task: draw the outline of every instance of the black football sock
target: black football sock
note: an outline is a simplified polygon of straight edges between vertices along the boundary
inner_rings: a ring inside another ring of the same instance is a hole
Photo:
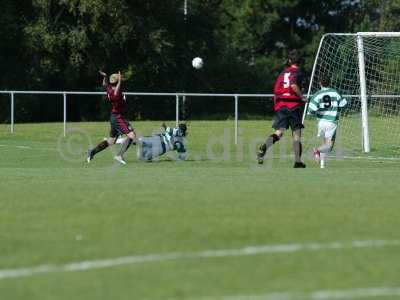
[[[265,152],[274,144],[280,140],[280,137],[279,136],[275,134],[271,134],[266,140],[262,147],[263,147],[263,151],[265,148]]]
[[[295,162],[301,162],[302,149],[302,145],[300,141],[293,141],[293,146],[295,158]]]
[[[105,149],[109,146],[107,141],[103,141],[97,145],[94,149],[93,148],[91,152],[92,156],[93,156],[99,152],[100,152]]]
[[[302,144],[303,143],[299,142],[300,150],[300,161],[302,156],[303,151]]]
[[[118,154],[118,156],[123,156],[123,155],[129,148],[132,142],[132,139],[128,138],[124,141],[124,142]]]

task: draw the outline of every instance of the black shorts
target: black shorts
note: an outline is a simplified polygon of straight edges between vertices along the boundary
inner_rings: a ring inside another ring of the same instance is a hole
[[[124,134],[127,134],[133,130],[129,122],[123,115],[119,114],[112,113],[110,117],[110,122],[111,128],[110,133],[110,137],[116,138],[117,137]]]
[[[272,127],[276,130],[282,129],[283,128],[288,129],[290,125],[290,127],[292,131],[298,130],[304,128],[302,122],[303,108],[301,107],[296,108],[292,110],[286,107],[282,107],[279,111],[277,111],[275,116],[273,125]]]

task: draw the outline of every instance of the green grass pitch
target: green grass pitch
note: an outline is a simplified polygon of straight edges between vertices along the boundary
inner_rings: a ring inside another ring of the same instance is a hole
[[[10,134],[8,124],[0,127],[0,299],[52,300],[57,299],[91,300],[110,299],[225,299],[229,296],[286,293],[293,295],[321,290],[345,290],[400,286],[400,246],[321,249],[306,251],[264,253],[245,255],[162,259],[73,272],[59,271],[22,277],[1,278],[4,271],[47,265],[61,266],[72,263],[151,254],[187,253],[248,247],[317,243],[321,245],[371,240],[400,241],[400,162],[395,160],[331,158],[325,170],[320,170],[310,159],[310,147],[305,148],[306,170],[293,169],[290,140],[285,138],[262,167],[257,166],[253,158],[255,147],[270,130],[270,121],[242,121],[239,147],[234,146],[233,121],[207,122],[194,121],[189,124],[188,148],[190,160],[181,162],[166,158],[150,163],[136,161],[136,147],[132,146],[126,156],[128,166],[116,166],[111,155],[117,148],[107,150],[95,157],[91,164],[84,163],[82,155],[90,143],[95,144],[108,134],[108,123],[73,123],[68,125],[71,131],[66,140],[61,136],[63,124],[17,124],[15,134]],[[134,122],[139,133],[148,134],[159,128],[160,122]],[[216,143],[215,136],[225,141],[226,146]],[[366,295],[354,299],[371,299]],[[241,297],[228,299],[262,299]],[[397,299],[392,296],[375,299]]]

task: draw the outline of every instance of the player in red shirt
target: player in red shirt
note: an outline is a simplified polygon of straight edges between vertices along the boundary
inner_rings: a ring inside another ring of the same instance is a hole
[[[89,163],[97,153],[105,149],[109,146],[115,144],[117,138],[121,135],[126,135],[127,137],[122,146],[118,154],[113,158],[122,164],[126,164],[123,158],[123,154],[127,151],[129,147],[136,138],[135,132],[125,116],[127,109],[127,103],[121,89],[122,76],[120,72],[117,74],[112,74],[109,79],[106,73],[99,71],[103,78],[103,86],[106,90],[108,99],[110,102],[112,107],[110,119],[111,128],[110,132],[110,136],[107,140],[100,143],[94,148],[88,151],[87,162]]]
[[[301,129],[304,128],[302,121],[302,116],[305,102],[304,102],[301,89],[303,82],[304,76],[299,67],[299,65],[301,58],[296,49],[289,52],[287,63],[285,68],[278,77],[274,86],[274,104],[275,116],[273,126],[275,132],[267,137],[266,141],[260,147],[257,157],[258,163],[262,164],[267,150],[274,144],[279,141],[285,131],[290,127],[292,131],[293,142],[293,146],[295,157],[295,161],[294,168],[306,168],[305,164],[301,160],[302,151],[301,136]]]

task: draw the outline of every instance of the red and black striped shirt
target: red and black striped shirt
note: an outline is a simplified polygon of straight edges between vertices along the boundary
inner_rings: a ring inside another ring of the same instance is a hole
[[[118,114],[125,113],[127,110],[127,103],[125,98],[122,92],[120,91],[116,94],[115,95],[114,90],[111,85],[107,85],[106,87],[107,97],[110,102],[112,106],[112,108],[111,112],[114,113]]]

